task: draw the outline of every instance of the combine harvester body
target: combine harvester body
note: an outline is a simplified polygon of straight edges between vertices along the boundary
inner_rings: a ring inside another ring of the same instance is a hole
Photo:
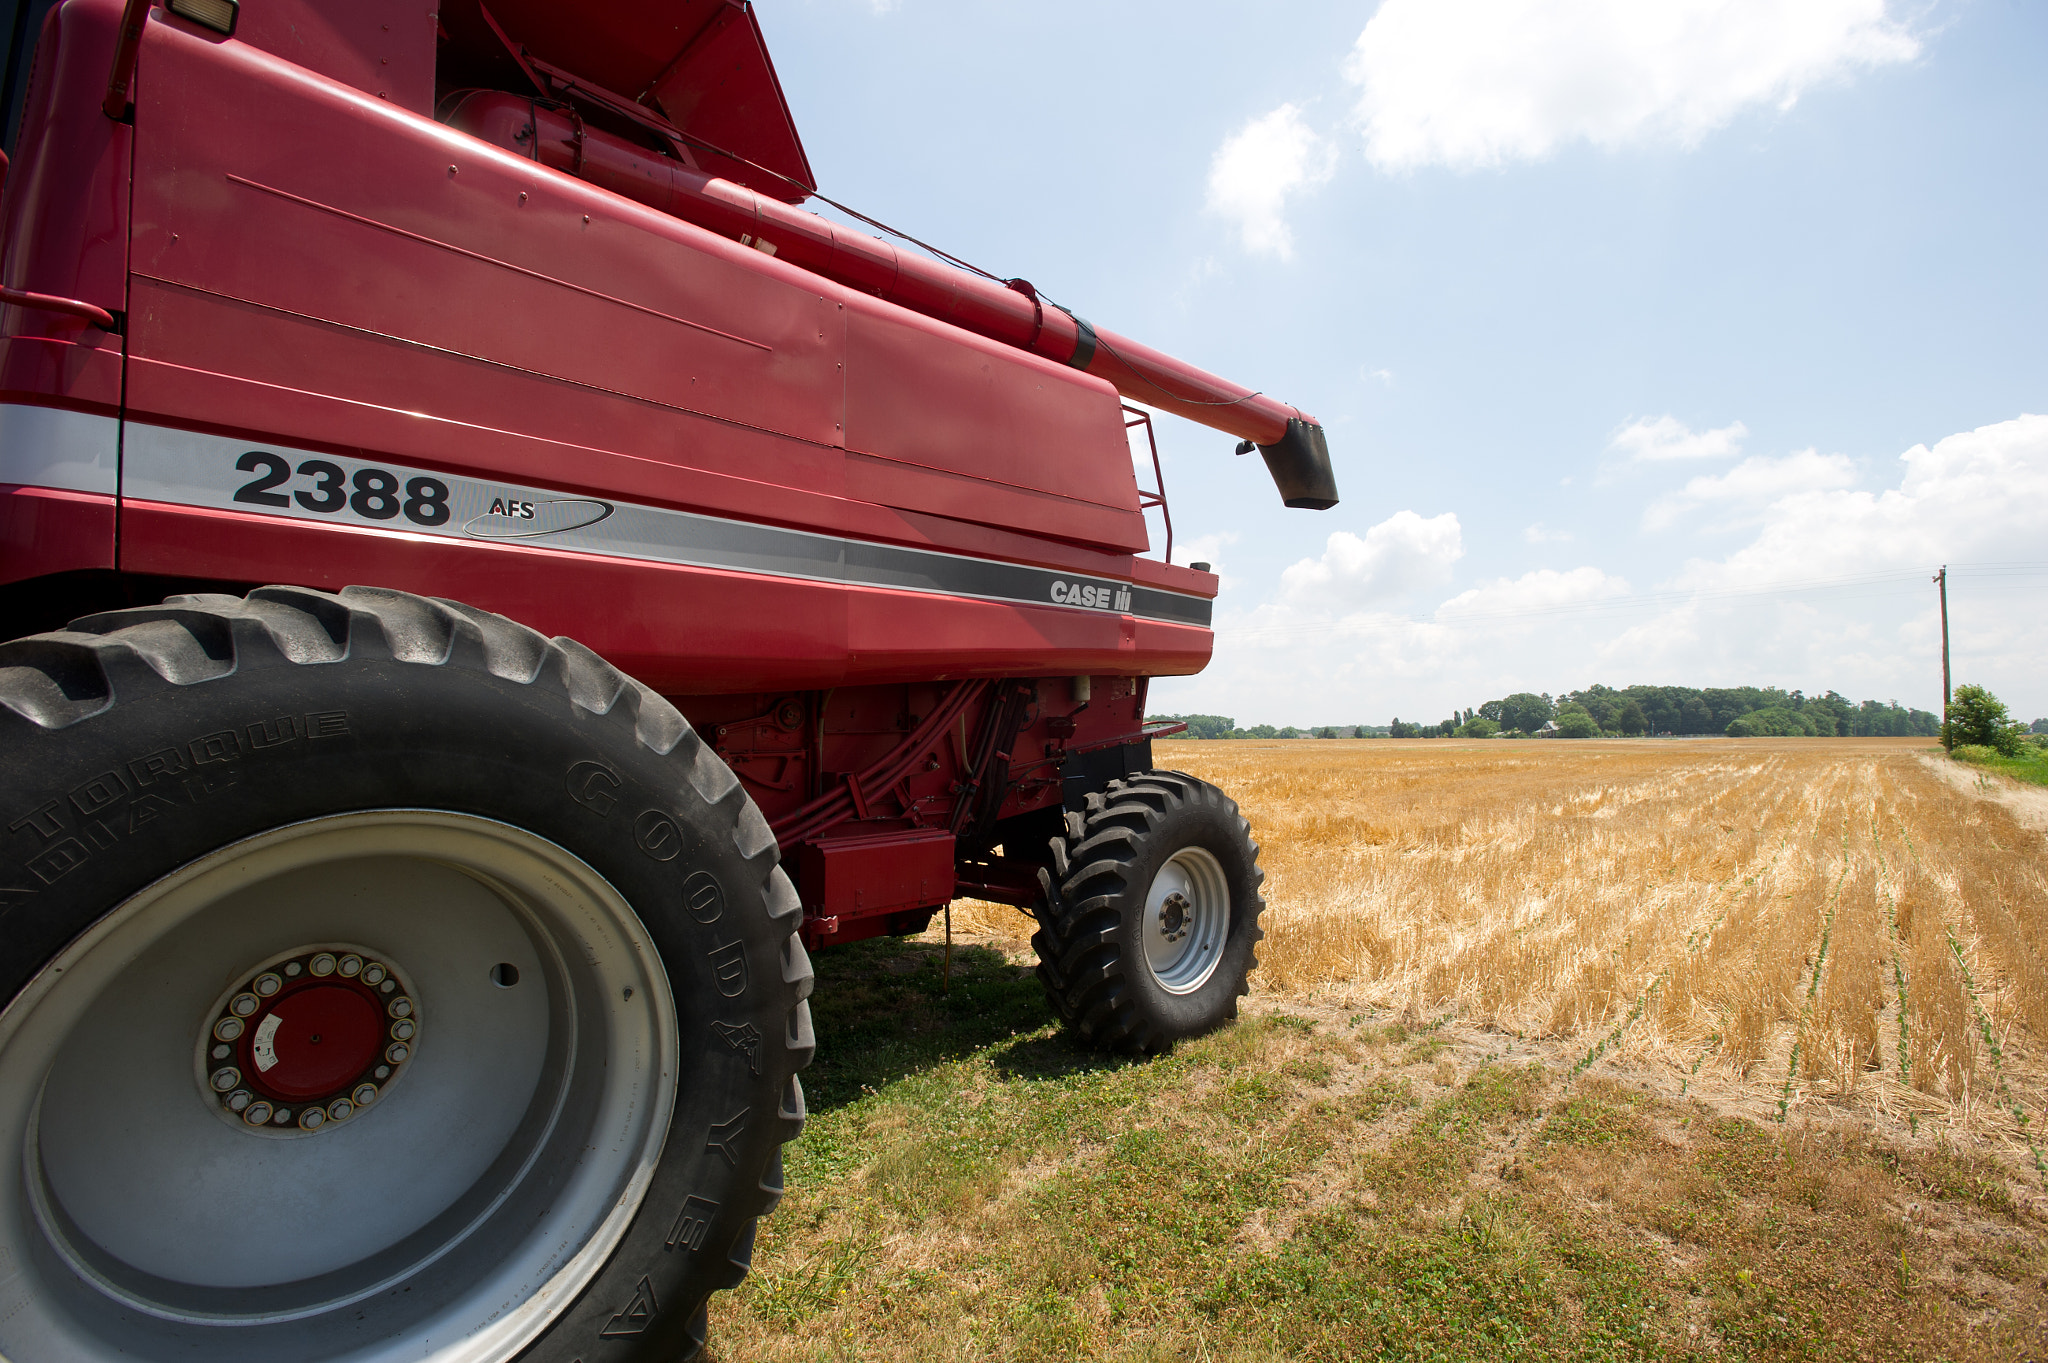
[[[769,877],[766,906],[807,948],[920,930],[955,896],[997,899],[1055,919],[1068,856],[1114,783],[1152,770],[1149,678],[1198,672],[1210,658],[1214,575],[1152,556],[1145,514],[1165,501],[1134,476],[1130,437],[1150,424],[1128,398],[1256,444],[1290,506],[1335,504],[1321,427],[1297,410],[1074,317],[1022,282],[984,279],[804,209],[815,183],[749,5],[732,0],[546,6],[537,0],[178,0],[167,9],[113,0],[32,1],[14,12],[9,166],[0,213],[0,639],[52,630],[0,659],[17,773],[45,767],[131,684],[108,662],[103,703],[57,663],[125,628],[188,630],[148,664],[191,701],[225,668],[210,620],[242,650],[263,611],[310,611],[352,659],[374,614],[392,660],[418,662],[395,620],[407,610],[485,648],[491,677],[517,672],[481,611],[573,644],[532,642],[534,676],[559,669],[583,723],[637,695],[643,744],[665,697],[689,719],[701,770],[730,771],[769,829],[802,911],[788,920]],[[166,757],[113,752],[106,781],[11,791],[0,876],[14,1014],[82,929],[48,906],[121,857],[149,799],[177,818],[210,796],[208,752],[251,770],[263,744],[360,730],[338,705],[295,715],[241,712],[163,730]],[[606,1252],[565,1279],[575,1309],[506,1296],[519,1326],[463,1324],[480,1357],[628,1357],[693,1348],[707,1279],[602,1268],[637,1242],[599,1217],[577,1234]],[[717,916],[688,818],[636,789],[621,760],[565,752],[534,767],[567,809],[620,828],[702,924]],[[0,1336],[6,1357],[170,1356],[230,1306],[163,1307],[174,1274],[137,1247],[136,1270],[79,1271],[138,1313],[132,1333]],[[659,1263],[751,1237],[752,1212],[660,1177]],[[261,1307],[237,1338],[276,1357],[356,1356],[289,1342],[322,1309]],[[1102,1015],[1067,1019],[1100,1042],[1155,1049],[1216,1019],[1117,1033]],[[740,1168],[718,1114],[668,1144]],[[808,978],[794,944],[780,949],[793,1055]],[[687,1025],[690,989],[734,999],[725,966],[688,985],[652,926]],[[372,583],[378,599],[276,593],[273,605],[221,605],[267,582],[328,593]],[[514,720],[479,740],[509,772],[537,733]],[[252,1268],[190,1289],[285,1292]],[[420,1065],[432,1058],[434,994],[421,983]],[[673,1044],[684,1091],[704,1043],[692,1033]],[[336,809],[424,803],[363,788]],[[111,1246],[82,1208],[73,1240]],[[293,663],[308,647],[263,624]],[[690,778],[721,809],[721,778]],[[1079,990],[1051,960],[1049,988]]]

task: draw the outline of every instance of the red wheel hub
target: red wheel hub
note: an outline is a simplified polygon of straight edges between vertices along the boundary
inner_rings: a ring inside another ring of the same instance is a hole
[[[312,981],[280,993],[255,1016],[240,1045],[246,1084],[268,1097],[295,1102],[336,1093],[373,1064],[386,1043],[384,1008],[371,990],[353,981]]]
[[[376,1100],[412,1058],[420,1025],[417,1003],[392,965],[359,949],[310,947],[262,967],[219,1004],[200,1042],[200,1085],[227,1119],[253,1129],[311,1133],[348,1120]]]

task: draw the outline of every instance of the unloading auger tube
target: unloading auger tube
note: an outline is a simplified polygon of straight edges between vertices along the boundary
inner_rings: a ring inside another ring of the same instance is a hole
[[[1049,303],[1025,280],[993,281],[950,267],[698,169],[681,134],[670,136],[674,157],[660,155],[522,96],[496,91],[467,93],[446,115],[451,126],[840,283],[991,339],[1023,349],[1106,380],[1126,398],[1241,438],[1239,454],[1257,446],[1287,507],[1322,510],[1337,505],[1338,496],[1323,426],[1298,409],[1102,328]],[[659,130],[661,122],[642,110],[634,116]]]

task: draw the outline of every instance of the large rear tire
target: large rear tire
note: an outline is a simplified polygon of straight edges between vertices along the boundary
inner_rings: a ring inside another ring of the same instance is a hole
[[[1041,874],[1040,930],[1033,939],[1041,982],[1067,1024],[1096,1045],[1138,1054],[1157,1054],[1181,1040],[1209,1032],[1237,1015],[1237,999],[1247,993],[1264,905],[1257,847],[1235,803],[1215,786],[1175,771],[1153,771],[1110,782],[1105,791],[1087,796],[1084,811],[1068,812],[1066,834],[1051,841],[1052,866]]]
[[[745,1275],[756,1223],[780,1194],[780,1149],[803,1122],[799,1071],[813,1051],[798,906],[760,813],[673,707],[583,649],[476,610],[390,591],[269,588],[92,616],[0,651],[0,1162],[0,1355],[19,1363],[144,1359],[610,1363],[690,1357],[702,1346],[706,1297]]]

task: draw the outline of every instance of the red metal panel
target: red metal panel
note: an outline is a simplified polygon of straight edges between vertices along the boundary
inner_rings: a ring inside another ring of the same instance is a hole
[[[103,411],[110,417],[118,414],[121,393],[120,338],[89,330],[76,339],[29,335],[0,337],[0,401],[27,396],[48,404]]]
[[[114,566],[115,504],[114,497],[54,489],[0,485],[0,584],[52,573],[86,569],[109,569]]]
[[[867,399],[869,451],[896,461],[892,470],[864,469],[856,498],[1132,552],[1146,544],[1114,399],[1105,385],[893,307],[857,297],[744,248],[536,166],[403,117],[247,50],[152,29],[138,201],[133,355],[353,401],[361,445],[392,450],[423,414],[798,487],[839,490],[847,477],[825,450],[765,463],[725,430],[690,429],[693,414],[775,429],[828,449],[840,440],[842,326],[857,312],[871,344],[853,376]],[[158,383],[139,365],[129,392],[132,413],[196,425],[223,417],[301,445],[335,437],[327,421],[287,426],[245,408],[202,406],[184,383]],[[495,448],[442,448],[435,457],[485,468],[500,463]],[[409,414],[380,431],[363,416],[370,409]],[[237,118],[252,97],[278,121]],[[273,130],[282,123],[298,132],[288,156]],[[577,484],[602,490],[601,471],[585,468]]]
[[[437,5],[430,0],[246,0],[241,6],[234,38],[304,68],[423,115],[431,115],[434,102]],[[207,41],[220,41],[210,31],[159,11],[155,21],[175,25]]]
[[[129,411],[138,418],[197,428],[230,429],[301,447],[380,451],[392,459],[649,501],[694,504],[735,514],[799,519],[823,513],[818,503],[843,490],[843,452],[629,398],[597,387],[549,383],[527,372],[423,348],[392,338],[357,336],[338,349],[313,321],[137,277],[138,349],[162,341],[176,352],[176,363],[144,352],[130,362]]]
[[[119,0],[70,0],[50,11],[37,52],[19,143],[0,207],[0,233],[4,233],[5,253],[0,258],[0,285],[79,299],[117,313],[125,307],[130,128],[107,118],[101,110],[123,7]],[[0,308],[0,331],[91,342],[104,335],[82,318],[20,307]]]
[[[541,434],[566,434],[582,425],[584,396],[554,379],[834,445],[840,435],[840,309],[806,281],[763,272],[759,255],[301,73],[241,44],[212,45],[154,26],[145,44],[135,254],[137,275],[259,305],[302,326],[288,352],[320,380],[303,386],[386,403],[388,388],[353,376],[355,354],[389,336],[413,344],[413,368],[490,366],[530,377],[504,423]],[[246,355],[243,338],[168,327],[143,314],[131,334],[134,354],[233,371],[221,350]],[[437,383],[455,397],[479,385],[469,373],[443,372]],[[646,449],[638,453],[673,459],[687,451]]]
[[[461,600],[514,618],[546,633],[572,636],[666,695],[723,694],[746,690],[793,690],[977,676],[1199,671],[1213,644],[1209,629],[1085,612],[667,565],[503,543],[471,543],[131,500],[123,505],[121,563],[123,569],[254,582],[287,581],[327,589],[365,582]]]
[[[892,829],[884,832],[858,833],[804,845],[800,865],[803,902],[808,914],[826,919],[851,920],[900,910],[942,904],[954,897],[954,836],[944,829]],[[824,935],[832,935],[838,925],[819,924]]]
[[[282,347],[292,333],[262,330],[263,314],[243,308],[251,364],[283,381],[258,381],[144,359],[131,362],[130,395],[148,409],[170,408],[190,416],[178,424],[272,444],[266,432],[317,431],[301,448],[349,453],[380,449],[393,460],[653,504],[681,505],[726,516],[1035,565],[1087,575],[1121,577],[1211,597],[1216,589],[1215,577],[1147,559],[1100,552],[1020,533],[897,509],[844,496],[842,454],[729,424],[678,418],[666,433],[673,442],[690,446],[696,461],[734,470],[726,473],[659,463],[588,443],[627,444],[634,421],[655,432],[664,412],[619,402],[587,401],[581,440],[549,440],[496,425],[487,398],[517,399],[516,377],[463,402],[481,409],[476,423],[425,415],[417,405],[435,397],[401,351],[386,358],[371,350],[359,357],[391,385],[383,402],[345,401],[292,386],[291,357]],[[146,281],[137,287],[145,306],[157,306]]]
[[[844,471],[846,493],[854,498],[904,510],[918,511],[962,521],[1037,532],[1041,535],[1133,554],[1148,548],[1142,519],[1087,501],[1075,500],[1037,489],[1021,488],[987,478],[849,451]],[[1013,469],[1031,457],[1019,450]]]
[[[862,300],[849,306],[847,333],[847,444],[850,449],[910,468],[929,469],[1068,503],[1091,503],[1112,515],[1062,521],[1063,508],[1052,502],[1020,524],[1041,533],[1139,552],[1147,542],[1117,394],[1107,383],[1091,382],[1058,365],[884,303]],[[950,515],[972,515],[954,478],[934,477],[918,486],[901,477],[873,490],[879,501]],[[871,465],[854,465],[849,476],[877,483],[881,471]],[[870,495],[856,482],[856,495]]]

